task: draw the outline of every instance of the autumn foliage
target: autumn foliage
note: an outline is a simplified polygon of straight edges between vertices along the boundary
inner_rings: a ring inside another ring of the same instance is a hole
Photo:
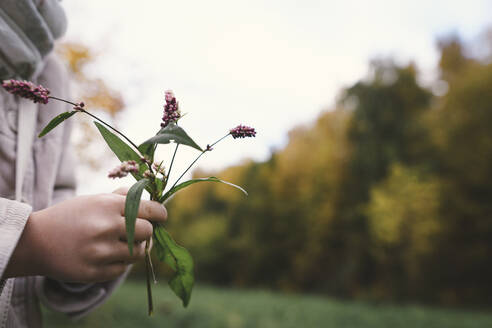
[[[285,290],[325,293],[342,297],[404,301],[423,301],[450,305],[492,303],[492,263],[490,259],[492,250],[492,64],[484,58],[468,57],[460,39],[452,38],[440,42],[440,84],[448,87],[439,97],[418,82],[419,74],[415,65],[399,66],[389,61],[372,62],[370,76],[345,89],[336,108],[322,113],[314,123],[290,131],[288,144],[284,149],[273,152],[266,162],[247,162],[217,174],[241,185],[251,194],[247,199],[219,185],[198,186],[175,197],[169,205],[170,229],[178,241],[188,246],[196,258],[198,279],[217,284],[243,286],[260,286]]]

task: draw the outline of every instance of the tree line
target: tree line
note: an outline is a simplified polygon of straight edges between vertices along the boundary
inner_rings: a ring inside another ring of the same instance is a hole
[[[344,90],[335,109],[322,112],[312,124],[290,130],[287,147],[273,152],[265,162],[252,161],[218,172],[194,172],[197,177],[213,174],[242,186],[250,193],[247,198],[218,184],[198,185],[177,195],[169,205],[169,228],[175,239],[190,250],[196,261],[196,273],[199,280],[215,284],[264,287],[284,290],[323,293],[340,297],[398,301],[419,301],[450,305],[492,303],[492,114],[492,64],[485,59],[467,55],[467,49],[458,38],[450,38],[440,42],[438,93],[418,82],[420,76],[414,64],[398,65],[389,60],[372,61],[369,76]]]

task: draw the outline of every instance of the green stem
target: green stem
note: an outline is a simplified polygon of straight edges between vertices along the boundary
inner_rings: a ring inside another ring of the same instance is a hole
[[[94,118],[113,130],[128,141],[140,154],[140,151],[138,150],[138,146],[133,143],[128,137],[118,130],[102,120],[96,116],[90,113],[85,110],[80,110],[83,112]]]
[[[227,134],[213,143],[213,144],[210,145],[210,149],[211,148],[219,142],[221,141],[230,135],[230,133]]]
[[[165,183],[164,188],[164,190],[166,186],[170,176],[171,170],[172,169],[175,158],[179,145],[180,144],[176,144],[175,150],[173,154],[172,158],[168,172]]]
[[[211,150],[212,147],[230,135],[230,133],[227,134],[219,139],[213,143],[200,153],[197,157],[188,167],[175,182],[171,188],[169,189],[171,190],[174,188],[181,179],[191,168],[199,159],[204,153],[210,150]]]
[[[117,133],[124,138],[140,153],[139,149],[138,151],[138,146],[133,143],[128,137],[121,132],[104,121],[96,116],[90,113],[83,109],[76,110],[84,113],[92,117],[108,127]],[[49,98],[64,102],[72,105],[77,108],[78,104],[57,97],[51,96],[49,96]]]
[[[77,104],[64,99],[53,96],[49,96],[49,98],[53,99],[73,105],[75,107],[79,105]]]
[[[151,284],[151,272],[153,273],[152,265],[150,255],[150,244],[148,239],[146,242],[145,250],[146,256],[145,254],[146,272],[146,283],[147,287],[148,309],[148,314],[150,317],[153,313],[153,302]]]
[[[172,190],[180,180],[189,170],[198,160],[206,151],[203,151],[188,167],[175,182],[171,188],[169,189]]]

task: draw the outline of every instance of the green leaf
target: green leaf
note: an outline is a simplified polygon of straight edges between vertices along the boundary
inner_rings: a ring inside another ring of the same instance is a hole
[[[174,258],[168,249],[168,248],[165,244],[161,246],[161,243],[157,241],[158,242],[154,242],[154,247],[156,250],[157,256],[160,261],[165,263],[171,267],[173,271],[177,271],[176,262]]]
[[[159,197],[161,197],[163,191],[165,187],[164,181],[160,178],[157,178],[157,177],[153,180],[155,181],[155,185],[158,196]]]
[[[216,182],[225,184],[233,187],[238,189],[244,193],[245,195],[249,195],[248,194],[242,187],[220,179],[216,177],[210,177],[206,178],[201,178],[193,179],[189,180],[177,185],[164,194],[159,200],[161,203],[168,199],[171,196],[182,189],[190,185],[201,182]]]
[[[141,179],[134,184],[128,191],[126,198],[125,205],[125,214],[126,232],[128,245],[131,256],[132,255],[133,249],[135,229],[135,224],[138,213],[139,206],[143,190],[147,185],[150,181],[147,179]]]
[[[115,134],[110,131],[100,123],[94,122],[104,139],[110,148],[113,152],[118,158],[121,162],[131,160],[133,160],[139,163],[139,175],[132,173],[132,174],[137,180],[141,179],[144,172],[148,169],[147,165],[143,164],[140,159],[142,157],[130,147],[127,143],[122,140]]]
[[[152,162],[153,162],[155,149],[155,144],[147,143],[149,144],[143,144],[138,147],[138,150],[144,155]]]
[[[176,243],[162,225],[159,224],[154,227],[154,235],[159,245],[161,252],[162,260],[169,265],[175,270],[175,273],[168,283],[174,292],[182,301],[185,308],[189,303],[194,283],[194,267],[193,260],[189,252],[183,247]]]
[[[156,144],[150,143],[144,143],[139,146],[138,149],[139,150],[141,154],[145,155],[149,158],[152,163],[154,159],[154,155],[156,148]],[[161,131],[159,130],[157,134],[156,135]]]
[[[149,139],[140,145],[139,148],[147,144],[167,144],[173,141],[178,144],[186,145],[196,149],[200,151],[203,151],[188,135],[182,128],[175,124],[172,123],[161,129],[157,134],[157,135]]]
[[[69,112],[65,112],[58,115],[49,122],[44,128],[38,136],[40,138],[44,136],[61,123],[72,116],[76,113],[76,111],[73,111]]]
[[[121,161],[136,160],[134,161],[140,162],[140,155],[135,152],[127,143],[122,140],[115,134],[111,132],[105,127],[101,124],[97,122],[94,122],[104,139],[108,145],[118,158]]]

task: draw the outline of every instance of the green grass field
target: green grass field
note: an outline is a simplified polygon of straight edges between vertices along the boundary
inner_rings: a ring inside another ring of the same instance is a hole
[[[321,297],[297,295],[288,295],[258,290],[239,290],[197,286],[194,291],[191,302],[188,309],[183,309],[180,302],[167,287],[164,282],[154,287],[155,315],[149,318],[146,314],[146,301],[145,282],[139,283],[129,281],[119,289],[107,303],[80,321],[71,322],[62,315],[45,310],[45,327],[89,327],[93,328],[124,327],[215,327],[247,328],[292,327],[298,328],[321,327],[381,328],[386,327],[396,328],[439,327],[447,328],[492,327],[492,314],[427,308],[418,306],[403,306],[375,305],[359,302],[343,302]]]

